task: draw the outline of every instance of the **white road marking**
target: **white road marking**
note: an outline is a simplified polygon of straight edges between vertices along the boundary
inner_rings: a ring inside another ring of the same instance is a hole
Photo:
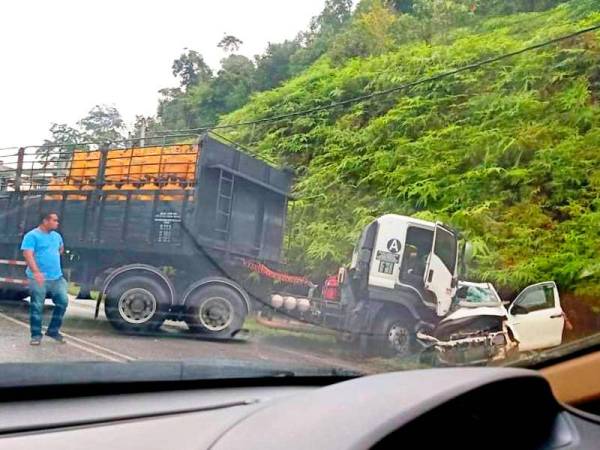
[[[95,344],[83,339],[75,337],[67,333],[61,332],[68,339],[66,340],[67,344],[84,351],[107,360],[115,362],[133,361],[136,359],[126,355],[125,355],[102,346]],[[29,324],[9,316],[3,313],[0,313],[0,317],[11,322],[28,329],[30,328]]]
[[[319,356],[315,354],[308,353],[308,351],[304,352],[289,349],[280,347],[277,347],[277,351],[291,355],[295,356],[296,358],[303,359],[319,364],[322,364],[324,359],[328,359],[330,361],[335,363],[341,368],[351,368],[352,370],[356,370],[360,372],[369,373],[365,369],[355,365],[355,364],[350,365],[348,361],[341,360],[338,358],[325,355]]]
[[[128,361],[135,361],[137,358],[129,356],[100,345],[96,344],[84,339],[68,334],[64,332],[60,332],[65,336],[72,340],[79,342],[90,347],[95,348],[104,352],[120,358],[124,359]]]

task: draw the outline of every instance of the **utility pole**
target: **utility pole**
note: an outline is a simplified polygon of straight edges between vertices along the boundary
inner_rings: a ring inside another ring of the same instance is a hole
[[[143,117],[141,121],[140,138],[140,147],[144,147],[145,143],[146,127],[146,119],[144,118]]]

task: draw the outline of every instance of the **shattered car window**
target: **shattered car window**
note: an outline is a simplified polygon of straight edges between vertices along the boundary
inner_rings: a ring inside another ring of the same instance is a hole
[[[500,301],[493,292],[489,288],[485,288],[476,286],[469,286],[461,289],[463,290],[456,294],[460,300],[471,303],[496,303]]]

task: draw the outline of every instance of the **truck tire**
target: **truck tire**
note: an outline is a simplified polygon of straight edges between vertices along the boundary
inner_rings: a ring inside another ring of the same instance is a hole
[[[232,338],[242,328],[247,312],[245,304],[240,295],[232,288],[222,285],[211,285],[197,289],[191,294],[186,303],[185,321],[192,332],[205,335],[214,338]]]
[[[163,323],[167,315],[170,303],[168,293],[160,282],[148,276],[140,275],[133,275],[119,278],[110,285],[106,293],[105,306],[105,313],[112,326],[120,331],[135,333],[144,333],[157,330]]]
[[[415,321],[398,312],[395,312],[383,318],[376,325],[376,336],[374,340],[376,352],[384,356],[393,357],[406,357],[414,353],[416,345]]]

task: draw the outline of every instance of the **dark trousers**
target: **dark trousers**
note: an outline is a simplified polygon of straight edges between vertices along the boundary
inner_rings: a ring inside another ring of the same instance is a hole
[[[68,303],[67,284],[65,279],[62,277],[55,280],[45,280],[44,284],[40,286],[34,279],[29,279],[30,297],[30,324],[32,337],[42,337],[42,323],[44,303],[47,296],[51,298],[54,304],[54,308],[51,320],[47,330],[47,335],[57,335],[62,324],[63,318],[67,308]]]

